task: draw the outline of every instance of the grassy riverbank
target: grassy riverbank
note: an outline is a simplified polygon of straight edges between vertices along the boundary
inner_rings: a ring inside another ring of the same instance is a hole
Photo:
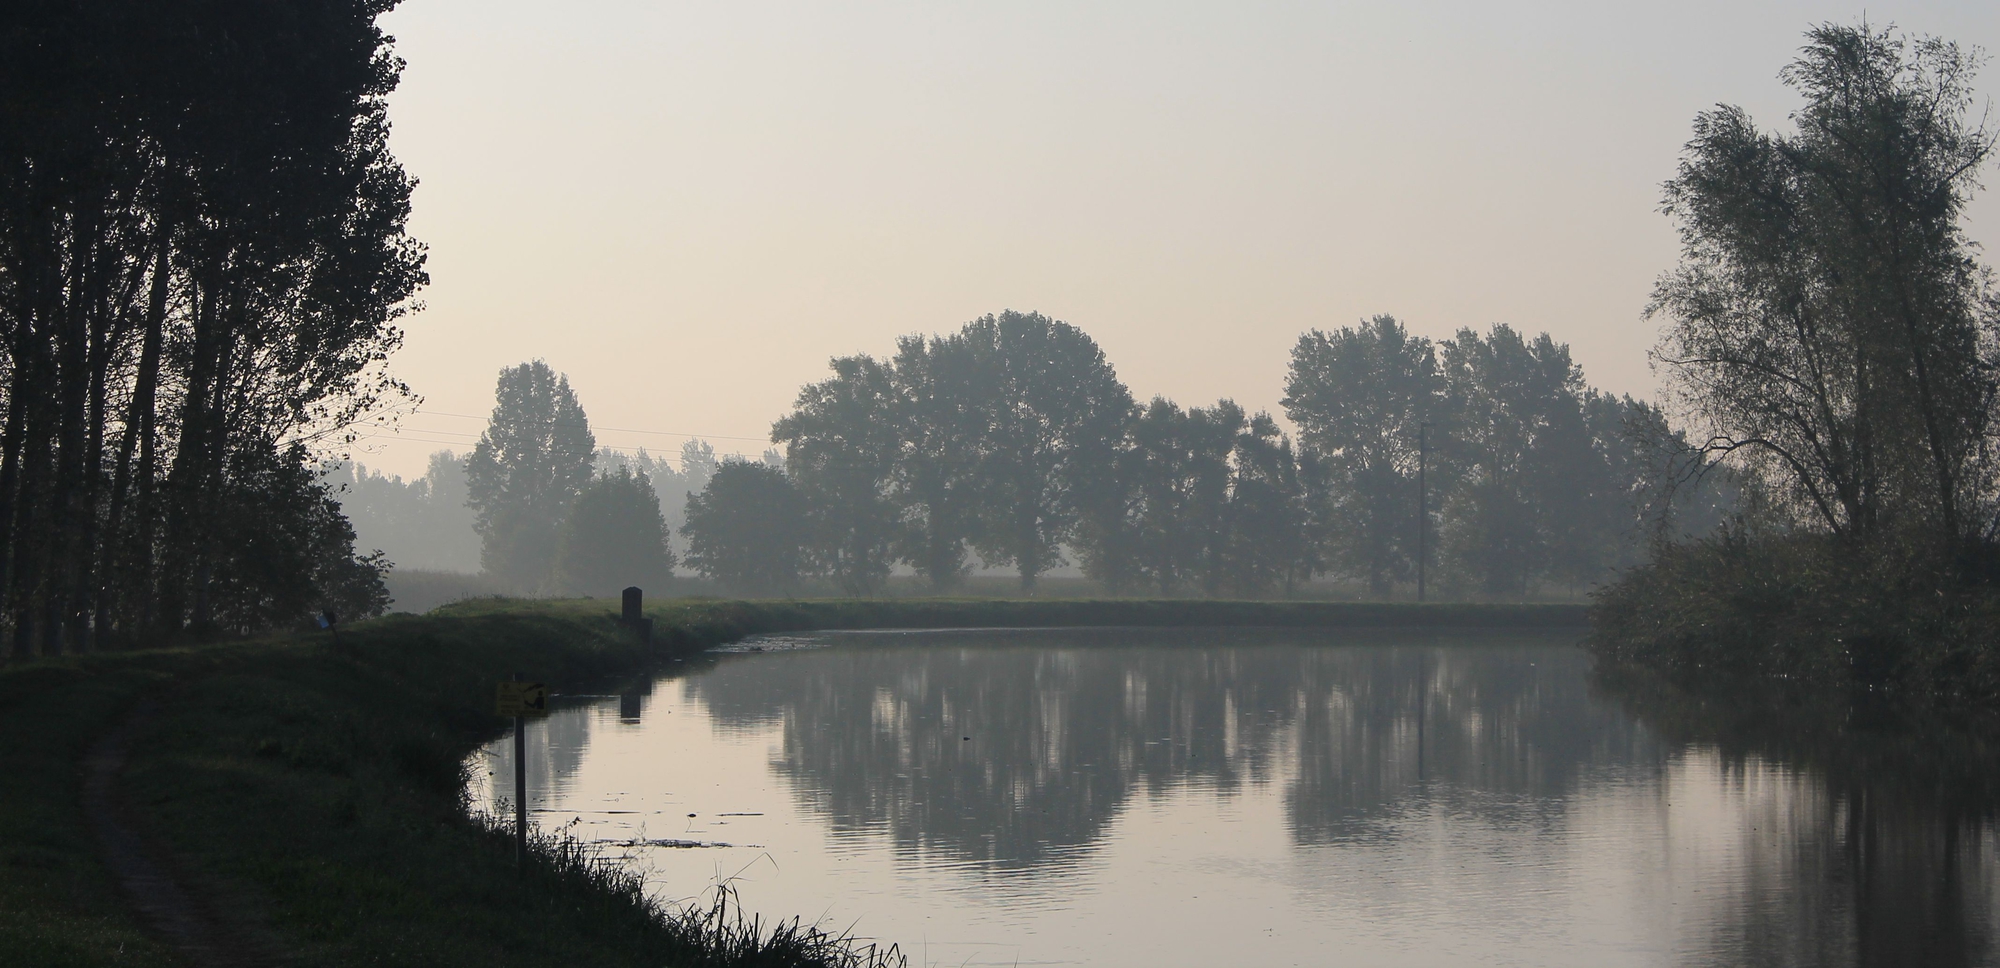
[[[497,966],[828,963],[836,953],[796,935],[773,951],[668,922],[630,884],[544,850],[526,877],[513,871],[508,840],[465,818],[460,801],[464,757],[504,728],[490,711],[493,683],[515,671],[572,692],[611,689],[679,655],[746,634],[818,628],[1083,625],[1486,626],[1574,625],[1581,610],[1557,606],[1368,606],[1321,603],[872,601],[768,603],[666,602],[649,609],[659,631],[648,649],[612,620],[609,602],[466,602],[427,616],[394,616],[345,630],[337,644],[323,634],[186,648],[35,661],[0,669],[0,773],[9,779],[0,808],[0,945],[11,963],[42,965],[175,964],[176,956],[145,930],[98,859],[99,846],[80,809],[80,763],[95,740],[135,714],[142,716],[119,787],[127,814],[226,929],[259,950],[299,965],[379,964]]]

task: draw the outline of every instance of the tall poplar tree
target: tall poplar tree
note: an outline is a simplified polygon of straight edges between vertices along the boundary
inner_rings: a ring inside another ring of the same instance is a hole
[[[395,322],[424,281],[422,248],[404,234],[412,183],[388,150],[386,102],[401,69],[376,21],[394,5],[380,0],[277,0],[252,5],[94,0],[76,3],[15,3],[0,9],[0,399],[0,616],[15,647],[53,650],[183,629],[236,629],[304,618],[316,597],[347,600],[325,583],[359,561],[324,519],[325,491],[300,464],[400,388],[380,366],[402,339]],[[322,535],[286,545],[312,554],[253,554],[236,529],[252,518]]]
[[[467,503],[477,514],[475,526],[482,539],[482,569],[508,587],[527,594],[543,590],[551,577],[561,526],[574,499],[592,479],[595,442],[587,418],[565,376],[557,374],[543,361],[538,360],[501,370],[496,389],[496,402],[487,428],[466,463]]]

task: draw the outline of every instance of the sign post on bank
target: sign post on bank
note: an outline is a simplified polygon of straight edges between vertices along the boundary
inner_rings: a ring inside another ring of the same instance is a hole
[[[528,716],[545,714],[547,707],[547,691],[544,683],[524,682],[517,673],[512,680],[498,683],[496,694],[496,714],[514,718],[514,774],[516,846],[515,856],[517,868],[524,865],[527,848],[527,811],[525,721]]]

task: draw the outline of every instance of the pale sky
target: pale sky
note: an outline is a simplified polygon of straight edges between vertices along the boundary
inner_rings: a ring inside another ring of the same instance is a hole
[[[889,352],[898,334],[940,332],[999,309],[1039,310],[1091,333],[1136,396],[1277,410],[1289,351],[1299,334],[1388,311],[1430,337],[1501,321],[1567,342],[1593,385],[1647,397],[1655,388],[1644,358],[1657,328],[1641,316],[1653,280],[1675,260],[1676,237],[1657,205],[1695,114],[1721,101],[1744,105],[1766,128],[1780,125],[1797,102],[1775,78],[1813,22],[1856,20],[1862,8],[1808,3],[1445,3],[1123,2],[892,3],[408,0],[385,21],[409,67],[391,106],[394,150],[420,182],[411,230],[430,246],[432,283],[391,368],[427,399],[396,436],[367,441],[357,458],[391,472],[416,476],[432,449],[469,449],[490,409],[497,370],[538,356],[569,376],[604,445],[674,454],[687,433],[755,455],[776,419],[834,355]],[[2000,46],[2000,3],[1962,1],[1871,5],[1868,19],[1988,48]],[[1988,194],[1973,210],[1973,237],[2000,241],[2000,204]],[[1988,67],[1979,90],[2000,94],[2000,67]]]

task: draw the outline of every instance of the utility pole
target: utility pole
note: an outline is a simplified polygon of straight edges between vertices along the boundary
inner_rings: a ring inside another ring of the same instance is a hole
[[[524,712],[515,714],[514,726],[515,831],[516,835],[515,856],[517,868],[524,868],[527,851],[527,810],[525,716]],[[517,672],[512,679],[518,683],[521,677]]]
[[[1419,484],[1417,576],[1417,599],[1421,604],[1426,598],[1427,537],[1428,527],[1426,478],[1428,449],[1427,444],[1427,431],[1431,424],[1427,421],[1421,421],[1419,427]]]

